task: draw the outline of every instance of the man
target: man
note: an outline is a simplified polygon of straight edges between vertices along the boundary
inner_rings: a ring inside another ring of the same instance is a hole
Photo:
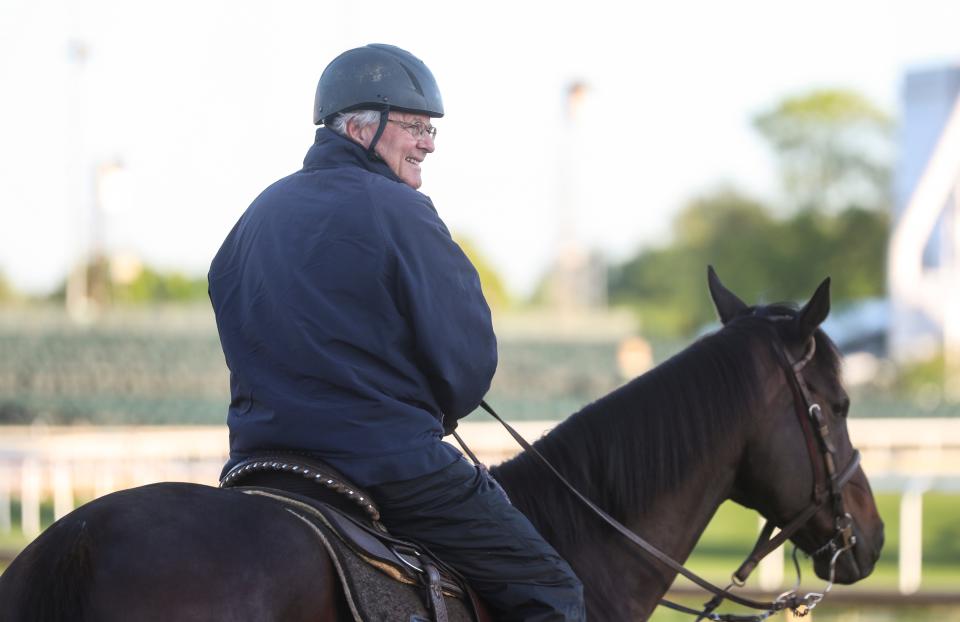
[[[497,362],[496,341],[476,271],[453,240],[428,197],[419,193],[423,161],[434,151],[436,131],[430,121],[445,113],[434,76],[418,58],[394,46],[375,44],[347,51],[328,64],[318,83],[313,121],[321,127],[300,171],[269,186],[244,213],[211,263],[209,289],[230,374],[231,402],[228,416],[231,457],[224,471],[257,450],[303,451],[329,463],[374,495],[385,523],[395,535],[417,538],[463,574],[503,620],[583,620],[582,588],[570,568],[506,499],[487,473],[471,465],[441,437],[476,407],[489,387]]]

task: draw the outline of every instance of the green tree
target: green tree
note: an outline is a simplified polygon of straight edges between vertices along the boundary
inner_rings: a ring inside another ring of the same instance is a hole
[[[0,303],[4,303],[13,301],[17,299],[17,296],[15,291],[2,271],[0,271]]]
[[[716,266],[729,286],[748,299],[757,299],[761,285],[769,282],[768,262],[755,260],[773,253],[773,234],[776,226],[768,207],[728,187],[693,199],[673,220],[673,243],[665,248],[645,251],[611,271],[609,283],[611,303],[631,305],[638,310],[646,332],[668,335],[688,335],[715,317],[705,293],[706,265],[712,264]]]
[[[114,301],[119,303],[188,302],[201,301],[207,299],[207,281],[205,277],[191,277],[178,272],[164,273],[145,266],[138,276],[127,284],[112,284],[112,297]]]
[[[145,265],[136,277],[128,282],[119,283],[112,279],[109,262],[106,258],[97,258],[87,264],[87,279],[88,287],[93,298],[103,305],[116,304],[183,303],[207,300],[207,280],[205,276],[193,277],[175,271],[164,272]],[[53,301],[62,302],[66,296],[66,280],[48,298]]]
[[[786,98],[754,119],[754,126],[769,143],[777,157],[784,190],[792,207],[802,209],[819,209],[838,211],[850,206],[879,209],[889,207],[892,152],[892,122],[886,114],[858,93],[843,89],[825,89]]]
[[[839,304],[884,293],[885,253],[889,228],[891,139],[889,118],[865,98],[848,90],[832,89],[787,98],[756,118],[755,126],[775,152],[788,204],[774,208],[727,187],[692,199],[674,220],[672,244],[664,248],[644,250],[610,272],[610,300],[637,308],[648,332],[669,335],[687,335],[714,318],[702,277],[707,264],[716,266],[726,284],[748,301],[799,301],[805,299],[824,276],[833,276],[832,299]]]
[[[840,300],[853,300],[884,295],[886,288],[886,258],[888,238],[891,224],[889,212],[851,207],[838,215],[837,223],[833,230],[831,255],[832,265],[842,270],[833,289]]]
[[[825,276],[833,276],[832,298],[839,305],[860,298],[882,294],[884,286],[884,251],[888,226],[886,213],[850,207],[837,215],[811,210],[796,212],[788,218],[776,218],[772,209],[753,199],[730,189],[724,189],[693,199],[676,217],[673,226],[673,243],[665,248],[642,251],[626,262],[612,269],[610,279],[610,301],[637,309],[647,333],[671,336],[688,336],[716,317],[706,292],[705,267],[713,264],[730,288],[749,302],[804,301]]]
[[[455,240],[473,264],[479,275],[483,292],[486,299],[491,308],[500,309],[508,307],[511,303],[511,298],[500,276],[473,242],[468,238],[460,236],[455,236]]]

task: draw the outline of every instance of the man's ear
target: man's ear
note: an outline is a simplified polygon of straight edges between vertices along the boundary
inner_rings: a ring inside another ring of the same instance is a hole
[[[355,142],[362,145],[364,148],[368,148],[376,128],[370,125],[360,127],[355,119],[350,119],[347,123],[346,128],[346,132],[349,138]]]

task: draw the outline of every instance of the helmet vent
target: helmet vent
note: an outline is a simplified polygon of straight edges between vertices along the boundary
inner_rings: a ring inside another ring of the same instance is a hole
[[[418,79],[417,78],[414,73],[409,70],[405,65],[401,64],[401,66],[408,76],[416,92],[422,96],[424,95],[423,90]]]

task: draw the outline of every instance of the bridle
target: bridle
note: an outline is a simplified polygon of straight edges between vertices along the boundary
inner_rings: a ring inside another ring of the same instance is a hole
[[[700,611],[663,599],[661,604],[675,610],[698,616],[697,620],[706,619],[727,622],[760,621],[779,611],[790,609],[798,616],[805,615],[819,604],[834,584],[835,566],[841,554],[852,550],[856,543],[852,518],[843,505],[842,488],[852,478],[860,463],[860,453],[855,449],[848,464],[838,474],[836,468],[836,448],[830,439],[828,423],[819,404],[814,402],[801,372],[812,359],[816,350],[815,336],[811,336],[802,359],[791,362],[783,346],[774,347],[775,355],[791,388],[795,410],[803,432],[814,474],[814,483],[810,503],[785,525],[777,535],[771,537],[776,526],[771,520],[767,521],[752,551],[731,577],[731,583],[725,588],[720,588],[690,571],[602,510],[570,484],[546,459],[539,451],[525,440],[483,400],[481,407],[502,424],[521,447],[535,456],[582,502],[607,523],[651,557],[714,595]],[[742,587],[750,573],[762,559],[784,543],[810,520],[828,501],[831,505],[835,531],[828,541],[812,553],[811,558],[831,551],[828,583],[822,592],[811,592],[801,596],[797,591],[800,580],[795,548],[794,561],[797,572],[797,581],[795,586],[772,601],[764,602],[743,597],[730,591],[734,587]],[[762,611],[753,615],[714,613],[724,600]],[[454,431],[454,436],[474,462],[481,464]]]
[[[831,505],[834,520],[835,532],[829,541],[810,556],[814,557],[827,550],[849,550],[857,543],[852,531],[852,519],[845,509],[841,492],[843,487],[855,473],[860,461],[859,451],[854,450],[850,460],[841,473],[836,472],[836,449],[829,437],[829,427],[820,405],[814,402],[800,371],[814,358],[816,339],[811,337],[805,355],[798,362],[790,362],[783,349],[775,349],[776,354],[790,385],[797,417],[803,431],[814,474],[814,485],[810,501],[805,509],[788,522],[776,537],[769,539],[775,525],[768,520],[753,551],[733,576],[735,582],[741,586],[760,560],[797,532],[828,500]]]
[[[822,593],[811,592],[798,600],[796,605],[786,605],[795,611],[802,606],[804,615],[814,608],[830,590],[834,584],[835,566],[841,554],[852,549],[856,544],[851,515],[846,511],[842,495],[842,488],[853,476],[860,464],[860,452],[854,449],[849,461],[841,472],[837,472],[836,448],[830,438],[829,425],[819,404],[814,401],[801,372],[814,357],[816,350],[816,337],[811,335],[803,357],[795,362],[790,360],[784,347],[774,347],[774,353],[791,389],[795,413],[802,429],[813,471],[814,484],[809,504],[772,537],[776,524],[771,520],[767,520],[752,551],[732,576],[730,586],[743,587],[748,577],[762,559],[781,546],[798,531],[829,501],[833,516],[834,532],[827,542],[809,555],[814,558],[827,552],[831,553],[828,584]],[[712,613],[723,601],[723,595],[716,595],[699,615]],[[791,602],[798,598],[795,588],[780,596],[775,603],[785,599]],[[794,563],[797,568],[799,586],[799,569],[794,548]],[[852,564],[856,565],[856,559],[851,557]]]

